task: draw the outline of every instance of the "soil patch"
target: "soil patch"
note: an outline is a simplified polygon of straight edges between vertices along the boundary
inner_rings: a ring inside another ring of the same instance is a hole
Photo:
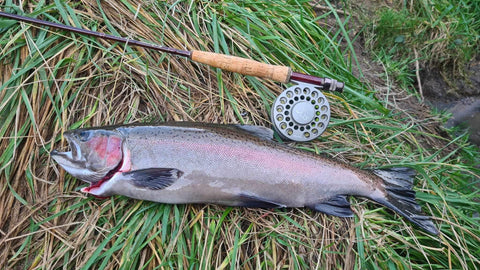
[[[470,136],[470,141],[475,144],[480,146],[480,59],[477,59],[469,63],[467,67],[465,76],[457,78],[451,79],[451,75],[444,74],[437,69],[433,69],[425,68],[421,73],[422,86],[427,104],[438,110],[452,112],[452,116],[446,123],[447,128],[458,126],[462,129],[468,129]]]

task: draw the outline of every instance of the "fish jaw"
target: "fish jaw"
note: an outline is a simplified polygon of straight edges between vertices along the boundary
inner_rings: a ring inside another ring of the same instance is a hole
[[[53,159],[66,171],[73,176],[77,178],[81,179],[86,182],[93,183],[93,181],[89,181],[83,180],[86,173],[86,171],[84,167],[80,165],[76,161],[72,159],[72,153],[71,151],[65,152],[61,152],[54,150],[50,153],[50,154]]]
[[[65,132],[64,136],[68,143],[71,150],[69,151],[62,152],[54,150],[49,154],[63,169],[75,177],[83,180],[85,174],[87,174],[85,166],[85,160],[82,156],[81,148],[79,143],[69,132]],[[83,181],[90,182],[85,180]]]

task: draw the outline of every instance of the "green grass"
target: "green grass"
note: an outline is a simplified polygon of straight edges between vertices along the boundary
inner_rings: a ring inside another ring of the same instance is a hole
[[[397,9],[383,9],[378,12],[378,16],[375,22],[374,31],[376,35],[376,46],[386,48],[398,45],[397,52],[411,56],[411,48],[417,48],[423,61],[430,62],[437,66],[446,65],[461,65],[467,63],[478,54],[478,48],[480,40],[480,5],[478,1],[466,0],[457,1],[447,0],[436,1],[426,0],[412,2],[414,5],[405,5]]]
[[[365,16],[363,12],[354,12],[366,22],[366,26],[362,32],[366,38],[367,47],[372,50],[378,61],[385,66],[385,72],[399,83],[402,88],[411,90],[416,87],[415,81],[416,69],[438,70],[451,80],[457,77],[466,76],[466,65],[477,58],[480,45],[480,2],[473,0],[421,0],[417,1],[399,1],[387,7],[376,8],[373,16]],[[417,60],[418,67],[414,66]]]
[[[398,268],[429,269],[477,269],[480,264],[478,168],[479,151],[467,142],[465,135],[452,140],[438,127],[443,119],[426,113],[419,119],[391,102],[352,73],[362,73],[350,34],[349,17],[342,19],[328,0],[322,13],[315,14],[307,2],[290,1],[212,2],[208,1],[162,2],[147,2],[139,7],[134,1],[121,1],[51,2],[29,2],[18,8],[10,1],[0,2],[2,10],[28,13],[50,20],[183,49],[199,49],[246,57],[274,64],[290,65],[295,71],[331,77],[347,83],[344,94],[327,94],[332,108],[332,121],[326,133],[316,141],[295,146],[349,162],[361,168],[407,166],[418,170],[415,186],[419,202],[427,215],[431,215],[442,233],[439,237],[428,235],[392,212],[359,198],[350,198],[356,215],[354,219],[341,219],[302,209],[290,209],[274,211],[205,205],[167,205],[116,197],[103,200],[86,197],[78,192],[84,184],[59,169],[49,157],[48,153],[65,145],[60,133],[71,128],[153,120],[187,120],[226,123],[247,123],[268,126],[270,105],[282,89],[276,83],[217,70],[179,58],[63,32],[58,32],[0,19],[0,215],[0,264],[7,269],[209,269],[283,268],[288,269],[394,269]],[[328,17],[335,20],[335,28],[324,27]]]

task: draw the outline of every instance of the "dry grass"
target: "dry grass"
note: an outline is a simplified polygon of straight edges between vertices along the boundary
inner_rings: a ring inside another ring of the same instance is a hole
[[[352,199],[356,219],[340,219],[301,209],[273,211],[204,205],[165,205],[119,197],[102,200],[86,197],[78,191],[82,184],[57,167],[49,157],[48,152],[63,145],[61,133],[71,128],[153,120],[188,120],[221,123],[247,123],[268,126],[269,105],[282,89],[276,83],[218,71],[183,59],[99,40],[14,23],[1,31],[0,80],[0,121],[4,123],[0,128],[0,265],[7,269],[58,269],[63,268],[126,269],[207,268],[254,269],[344,269],[394,266],[408,268],[423,268],[427,262],[436,267],[450,265],[467,268],[478,264],[478,230],[470,219],[456,220],[457,212],[448,200],[460,198],[466,192],[454,190],[438,177],[443,174],[460,183],[459,174],[475,175],[465,156],[477,154],[460,139],[452,143],[438,136],[437,119],[428,115],[423,123],[397,115],[384,114],[384,107],[362,83],[352,76],[334,40],[310,19],[301,24],[300,15],[314,17],[307,6],[282,5],[277,2],[241,5],[234,2],[219,3],[188,1],[179,3],[147,2],[139,6],[133,1],[102,1],[101,10],[95,1],[85,0],[78,4],[68,2],[42,6],[31,3],[22,3],[25,14],[39,9],[45,18],[101,31],[187,50],[198,49],[253,57],[273,64],[290,63],[298,70],[314,71],[319,75],[333,73],[350,85],[344,96],[329,95],[334,117],[331,127],[322,139],[310,144],[296,145],[363,166],[387,165],[403,163],[419,170],[419,199],[426,204],[424,208],[442,228],[441,239],[426,235],[390,212],[359,199]],[[479,207],[473,205],[458,209],[467,215]]]

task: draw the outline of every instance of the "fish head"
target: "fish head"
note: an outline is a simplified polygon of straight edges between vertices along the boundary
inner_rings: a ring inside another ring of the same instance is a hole
[[[121,134],[113,130],[93,129],[77,129],[63,133],[69,145],[70,151],[62,152],[55,150],[51,152],[52,158],[64,169],[73,176],[83,181],[93,184],[97,183],[111,174],[116,172],[121,165],[123,157],[122,146],[123,142],[123,138]]]

